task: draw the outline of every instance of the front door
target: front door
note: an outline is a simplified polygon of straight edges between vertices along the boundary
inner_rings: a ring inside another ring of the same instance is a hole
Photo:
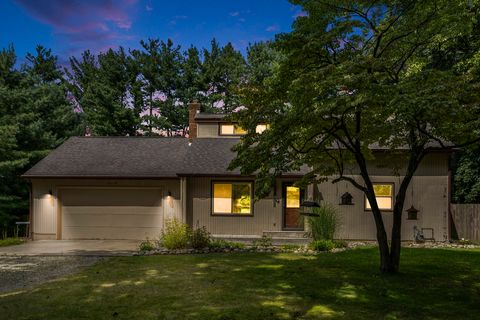
[[[283,230],[304,230],[304,222],[302,217],[300,214],[300,205],[302,201],[303,194],[302,190],[298,187],[293,186],[293,183],[284,183],[282,188],[283,198]]]

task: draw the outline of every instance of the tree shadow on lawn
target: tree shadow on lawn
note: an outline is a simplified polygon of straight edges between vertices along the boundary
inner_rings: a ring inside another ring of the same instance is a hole
[[[378,256],[376,248],[352,250],[340,253],[311,256],[291,254],[223,254],[113,258],[77,275],[38,288],[32,291],[0,298],[0,314],[22,318],[51,318],[184,319],[331,319],[339,318],[358,319],[401,319],[448,318],[469,319],[478,318],[480,295],[480,252],[451,250],[413,249],[404,249],[402,256],[402,273],[395,275],[382,275],[378,273]]]

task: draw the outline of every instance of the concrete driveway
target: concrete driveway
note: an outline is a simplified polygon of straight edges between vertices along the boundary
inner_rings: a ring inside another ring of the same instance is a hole
[[[0,247],[0,256],[4,255],[10,256],[14,255],[19,256],[50,256],[54,255],[75,256],[129,256],[137,252],[140,241],[132,240],[40,240],[36,241],[29,241],[23,244],[19,245],[4,247]]]

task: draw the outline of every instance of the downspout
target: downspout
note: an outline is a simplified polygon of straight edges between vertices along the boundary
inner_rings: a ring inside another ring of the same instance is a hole
[[[447,226],[447,240],[449,243],[452,239],[452,228],[453,218],[451,208],[452,188],[452,171],[448,169],[447,195],[448,207],[447,205],[448,215],[447,221],[448,219]]]
[[[28,238],[32,240],[33,240],[33,187],[31,181],[28,181],[29,197],[29,225],[27,226],[28,232]]]

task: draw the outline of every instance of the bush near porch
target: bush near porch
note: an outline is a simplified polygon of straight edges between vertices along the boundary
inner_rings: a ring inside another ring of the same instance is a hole
[[[478,319],[480,306],[480,250],[402,248],[402,264],[401,273],[396,275],[381,275],[378,271],[378,248],[362,248],[337,253],[317,255],[251,253],[148,256],[111,258],[92,267],[85,271],[30,290],[0,295],[0,310],[4,319],[236,319]]]

